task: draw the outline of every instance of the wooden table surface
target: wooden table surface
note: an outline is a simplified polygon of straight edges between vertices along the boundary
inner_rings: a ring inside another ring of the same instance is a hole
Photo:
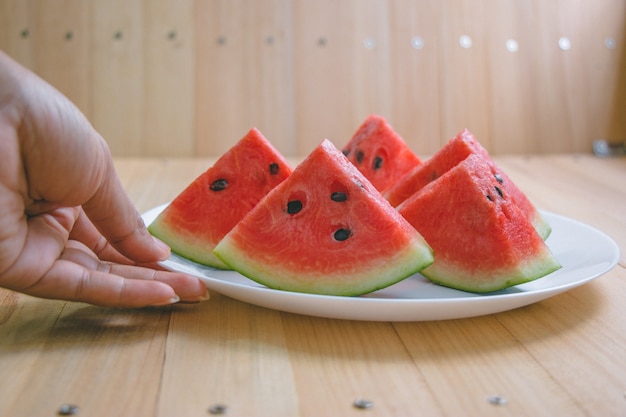
[[[600,159],[587,154],[496,158],[500,165],[540,208],[577,219],[609,234],[621,248],[620,263],[608,273],[585,285],[526,307],[482,317],[429,322],[369,322],[318,318],[276,311],[240,302],[214,292],[210,300],[201,304],[139,309],[106,309],[79,303],[37,299],[0,289],[0,417],[55,416],[63,404],[78,405],[78,416],[187,417],[211,415],[210,406],[226,405],[225,415],[233,417],[356,416],[626,416],[626,158]],[[141,212],[169,200],[212,163],[207,159],[117,159],[116,164],[126,188]],[[354,406],[355,399],[371,401],[371,408],[363,409]]]

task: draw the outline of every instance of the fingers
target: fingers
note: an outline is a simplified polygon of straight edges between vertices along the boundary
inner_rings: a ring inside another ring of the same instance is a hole
[[[16,259],[0,278],[2,286],[42,297],[78,300],[100,305],[125,306],[159,305],[178,300],[196,301],[206,296],[206,289],[198,279],[190,276],[135,266],[102,262],[85,248],[73,248],[68,239],[79,239],[102,258],[123,263],[133,262],[146,264],[165,259],[169,256],[169,248],[149,234],[139,214],[127,195],[118,177],[107,145],[75,105],[50,85],[0,52],[0,79],[10,93],[0,100],[11,109],[8,127],[16,134],[17,148],[16,157],[21,159],[17,182],[29,222],[22,248]],[[77,213],[75,207],[82,207],[84,211]]]
[[[0,285],[18,291],[38,297],[81,301],[102,306],[139,307],[150,305],[163,305],[178,301],[197,302],[207,298],[206,288],[197,278],[184,274],[167,272],[131,265],[123,265],[102,261],[85,245],[77,241],[67,239],[77,222],[84,221],[88,222],[78,208],[60,208],[48,213],[32,217],[28,221],[28,233],[24,241],[20,253],[10,267],[0,274]],[[96,230],[92,237],[87,230],[85,237],[88,242],[102,242],[93,236],[99,235]],[[110,246],[105,246],[100,249],[102,254],[109,252],[118,257]]]
[[[148,263],[167,259],[170,253],[169,247],[150,235],[141,217],[127,195],[115,171],[112,160],[107,148],[103,152],[105,156],[101,159],[101,163],[106,165],[95,192],[91,198],[83,204],[83,209],[95,226],[118,251],[134,261],[141,263]]]
[[[179,298],[181,302],[190,303],[205,301],[209,299],[209,294],[205,285],[198,279],[185,274],[135,266],[114,264],[111,267],[110,273],[126,277],[130,277],[135,280],[148,279],[148,278],[171,287]],[[143,275],[144,270],[149,272]]]
[[[82,243],[101,260],[125,264],[131,264],[133,262],[118,252],[100,232],[96,228],[91,221],[86,215],[82,209],[77,218],[69,237],[70,239],[78,241]]]
[[[78,217],[69,238],[77,241],[86,246],[95,256],[83,257],[79,259],[75,253],[72,259],[76,262],[80,262],[83,266],[94,269],[99,268],[114,274],[126,277],[133,277],[136,267],[133,262],[119,253],[99,232],[82,211]],[[206,287],[196,278],[180,273],[163,273],[164,269],[156,263],[142,265],[154,270],[154,279],[167,284],[172,287],[183,302],[203,301],[207,295]],[[78,246],[76,242],[69,242],[68,246]],[[64,255],[66,259],[71,258],[67,250]],[[109,261],[104,263],[99,261]]]
[[[58,91],[34,74],[14,62],[8,66],[13,77],[13,83],[22,83],[16,107],[20,108],[19,141],[28,188],[27,212],[32,215],[43,213],[54,207],[69,206],[83,206],[87,215],[103,236],[121,253],[134,261],[145,263],[166,259],[169,255],[169,248],[152,237],[147,231],[139,214],[128,197],[117,175],[108,146],[104,140],[75,105]]]
[[[85,302],[96,305],[112,307],[135,307],[167,305],[177,302],[179,298],[171,287],[161,282],[150,280],[145,281],[139,280],[132,280],[103,272],[90,270],[72,262],[59,260],[37,284],[28,290],[28,294],[44,298],[60,299]]]
[[[12,253],[9,253],[9,258],[4,260],[4,267],[0,274],[0,286],[19,291],[25,292],[39,281],[42,276],[46,273],[63,252],[71,229],[80,211],[76,208],[69,207],[56,209],[49,213],[20,220],[18,232],[8,238],[13,242]]]
[[[37,284],[28,289],[28,293],[35,296],[85,302],[96,305],[114,307],[135,307],[168,305],[179,301],[188,302],[198,302],[208,299],[207,288],[196,278],[180,273],[161,271],[137,266],[113,264],[100,261],[84,249],[83,245],[71,241],[63,255],[41,279]]]

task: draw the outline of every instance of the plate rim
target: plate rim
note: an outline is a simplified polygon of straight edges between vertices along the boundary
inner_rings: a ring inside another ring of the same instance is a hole
[[[268,288],[247,278],[235,271],[221,270],[198,264],[173,253],[169,259],[158,263],[164,269],[188,273],[197,277],[211,290],[241,301],[275,310],[320,317],[351,320],[382,321],[426,321],[473,317],[506,311],[532,304],[583,285],[607,273],[616,266],[620,258],[620,249],[616,242],[606,233],[581,221],[556,213],[540,209],[539,211],[551,224],[550,218],[575,225],[595,235],[611,247],[611,257],[602,261],[606,266],[585,277],[551,286],[528,291],[478,294],[447,288],[446,290],[469,294],[467,296],[434,298],[382,298],[368,295],[353,297],[300,293]],[[340,304],[365,306],[370,307],[375,305],[386,310],[383,315],[376,311],[369,314],[346,314],[335,311],[319,312],[309,306],[313,302],[328,305]],[[228,281],[214,276],[202,274],[198,271],[187,271],[171,260],[176,259],[201,268],[209,273],[214,270],[217,274],[238,274],[251,284]],[[472,311],[466,314],[456,314],[452,312],[435,314],[429,310],[443,305],[452,307],[462,305],[469,306]],[[145,223],[149,224],[170,203],[163,203],[140,214]],[[414,314],[405,316],[393,314],[392,307],[398,307],[428,310],[422,317],[418,317]],[[510,306],[492,307],[505,300],[511,300]],[[251,300],[247,294],[262,294],[262,299]],[[298,305],[294,307],[284,306],[295,300]],[[274,303],[277,298],[282,304],[278,306]],[[297,300],[306,300],[306,303],[298,303]],[[243,297],[236,291],[245,292]],[[547,244],[552,250],[548,237]],[[517,288],[527,284],[519,284]],[[544,279],[552,274],[538,279]]]

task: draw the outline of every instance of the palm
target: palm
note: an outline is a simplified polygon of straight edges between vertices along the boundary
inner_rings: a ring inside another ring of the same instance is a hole
[[[0,167],[0,286],[42,297],[87,301],[93,304],[135,306],[167,303],[178,298],[192,300],[202,299],[206,290],[197,279],[185,275],[165,272],[138,266],[162,259],[167,254],[149,235],[119,182],[106,144],[78,110],[63,95],[0,53],[0,105],[0,153],[2,160]]]

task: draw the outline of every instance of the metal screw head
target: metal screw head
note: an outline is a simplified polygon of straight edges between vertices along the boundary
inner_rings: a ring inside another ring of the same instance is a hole
[[[604,42],[606,48],[609,49],[615,49],[617,44],[615,39],[608,37],[610,38],[606,38]]]
[[[421,49],[424,47],[424,42],[423,38],[419,37],[420,36],[416,36],[411,39],[411,47],[414,49],[420,50]]]
[[[626,155],[626,143],[622,142],[609,142],[604,139],[595,139],[593,143],[592,147],[594,155],[600,157],[605,157]]]
[[[466,35],[462,35],[459,39],[459,43],[462,48],[467,49],[471,48],[473,44],[472,38],[470,36]]]
[[[518,42],[514,39],[508,39],[506,42],[506,49],[510,52],[516,52],[519,50],[519,46]]]
[[[373,402],[365,399],[356,399],[353,404],[355,408],[362,409],[369,409],[373,407]]]
[[[78,413],[79,408],[77,405],[71,404],[63,404],[59,409],[57,413],[59,414],[57,415],[73,415]]]
[[[223,404],[215,404],[210,407],[208,411],[209,411],[210,414],[214,415],[218,415],[225,414],[227,410],[227,406]]]
[[[559,48],[563,51],[567,51],[571,49],[572,45],[571,46],[571,41],[566,37],[561,37],[558,42],[558,44]]]
[[[500,395],[493,395],[488,397],[488,401],[490,404],[497,405],[503,405],[507,404],[507,399]]]

